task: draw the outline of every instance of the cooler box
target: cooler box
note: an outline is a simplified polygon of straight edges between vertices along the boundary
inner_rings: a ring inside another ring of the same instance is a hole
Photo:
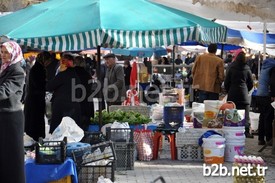
[[[177,130],[178,128],[183,126],[184,116],[184,107],[182,106],[164,106],[164,110],[163,119],[165,124],[165,128],[168,129],[175,129]]]

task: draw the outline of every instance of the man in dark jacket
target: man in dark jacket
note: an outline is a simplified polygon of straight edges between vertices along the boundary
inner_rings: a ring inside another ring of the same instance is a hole
[[[275,86],[275,60],[271,58],[269,58],[265,60],[264,59],[259,80],[259,84],[256,95],[256,101],[259,108],[260,114],[259,118],[258,135],[259,135],[258,140],[258,144],[261,145],[265,145],[267,142],[267,145],[272,145],[272,122],[274,118],[274,110],[271,105],[272,101],[274,101],[275,93],[274,84]]]
[[[114,54],[110,53],[106,55],[105,54],[104,58],[106,62],[107,69],[105,77],[104,86],[104,91],[108,92],[105,98],[109,107],[111,105],[121,105],[122,103],[125,99],[126,93],[124,77],[124,71],[122,66],[117,64],[116,63],[116,58]]]

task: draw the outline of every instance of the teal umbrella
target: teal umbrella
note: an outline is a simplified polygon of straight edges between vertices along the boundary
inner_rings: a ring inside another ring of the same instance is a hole
[[[172,45],[190,40],[209,42],[224,42],[226,39],[226,27],[216,23],[188,13],[145,0],[49,0],[46,2],[34,5],[5,16],[0,17],[0,35],[16,41],[23,45],[44,50],[60,51],[75,50],[82,50],[99,46],[118,47],[142,47],[146,48],[151,47]]]

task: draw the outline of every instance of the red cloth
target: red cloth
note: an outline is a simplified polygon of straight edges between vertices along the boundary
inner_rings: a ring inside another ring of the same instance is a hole
[[[135,62],[133,62],[132,67],[130,78],[130,87],[132,88],[136,88],[137,87],[136,83],[137,85],[137,63]]]

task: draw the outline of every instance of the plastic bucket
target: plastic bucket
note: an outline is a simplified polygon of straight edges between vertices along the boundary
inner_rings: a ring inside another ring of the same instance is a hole
[[[219,111],[220,107],[222,106],[223,102],[218,100],[205,100],[204,102],[205,106],[205,110],[204,117],[207,118],[214,119]]]
[[[238,127],[224,127],[222,128],[225,138],[227,141],[232,140],[244,140],[245,138],[245,133],[244,135],[245,129],[245,127],[244,126],[240,126]]]
[[[208,164],[217,164],[224,163],[224,159],[225,143],[225,138],[218,136],[211,136],[207,138],[203,138],[203,145],[202,143],[204,158],[204,162]]]
[[[219,111],[221,106],[222,106],[223,102],[218,100],[204,100],[205,107],[204,116],[204,121],[203,126],[205,126],[206,127],[208,122],[212,120],[213,119],[215,119]]]
[[[230,162],[234,162],[234,156],[237,155],[243,156],[244,154],[245,143],[245,139],[243,140],[234,140],[226,141],[225,150],[225,161]]]

